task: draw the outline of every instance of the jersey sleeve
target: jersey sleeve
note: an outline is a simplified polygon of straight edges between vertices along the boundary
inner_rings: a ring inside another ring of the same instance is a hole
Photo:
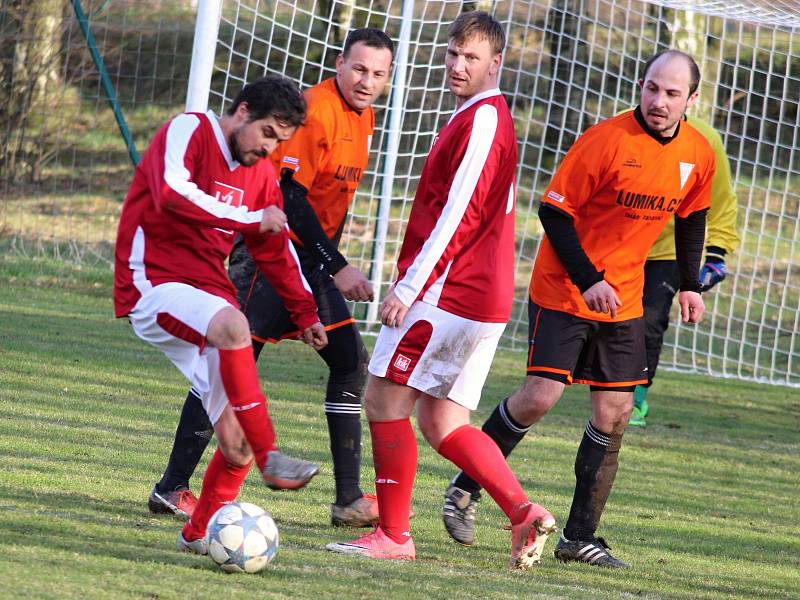
[[[718,133],[714,130],[714,138],[709,140],[716,156],[716,170],[711,183],[711,193],[710,208],[707,219],[707,238],[706,245],[722,248],[729,253],[733,252],[739,247],[740,239],[737,228],[737,217],[738,209],[736,197],[732,183],[730,165],[722,140]]]
[[[310,191],[318,172],[326,165],[330,155],[331,141],[331,118],[322,111],[316,110],[309,114],[306,123],[296,131],[294,135],[287,141],[283,143],[281,148],[282,158],[278,170],[289,169],[294,172],[294,180]]]
[[[158,209],[169,212],[177,219],[197,225],[214,228],[253,233],[258,231],[262,218],[262,210],[252,210],[246,205],[234,206],[217,201],[214,197],[201,190],[194,181],[194,173],[203,167],[203,156],[207,151],[200,126],[200,118],[192,114],[183,114],[174,118],[167,126],[164,146],[163,165],[163,180],[159,178],[160,169],[148,169],[149,184]]]
[[[559,166],[543,196],[541,202],[575,219],[581,205],[590,198],[601,188],[605,173],[604,165],[608,163],[605,158],[609,144],[608,138],[602,135],[601,128],[595,126],[584,133],[569,150]]]
[[[290,240],[288,226],[276,234],[265,233],[244,234],[244,241],[257,266],[281,298],[294,323],[302,330],[319,321],[316,304],[309,285],[301,271],[299,259]],[[265,206],[274,205],[283,208],[282,192],[271,176],[266,183],[264,194]]]
[[[424,292],[444,273],[452,259],[481,224],[481,211],[502,158],[503,144],[496,140],[498,133],[498,121],[497,108],[487,104],[476,109],[465,152],[455,154],[453,159],[457,164],[447,200],[434,228],[402,278],[396,284],[394,292],[403,304],[410,306],[417,297]]]

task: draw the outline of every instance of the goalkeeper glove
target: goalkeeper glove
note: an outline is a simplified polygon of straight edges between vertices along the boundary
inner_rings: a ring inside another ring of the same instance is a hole
[[[701,286],[701,292],[705,292],[711,289],[717,284],[725,279],[727,272],[724,257],[726,251],[720,248],[711,246],[707,248],[706,261],[700,271],[699,279]]]

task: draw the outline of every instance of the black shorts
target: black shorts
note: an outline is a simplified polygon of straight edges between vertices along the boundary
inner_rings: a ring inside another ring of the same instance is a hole
[[[647,383],[647,371],[644,338],[644,318],[638,318],[617,322],[604,322],[585,319],[564,312],[543,308],[529,300],[529,349],[527,374],[555,380],[566,384],[577,383],[588,384],[594,389],[617,391],[632,391],[636,385]]]
[[[276,343],[282,339],[294,339],[299,337],[301,331],[292,321],[289,313],[279,295],[257,268],[255,263],[243,243],[236,242],[229,260],[229,276],[237,290],[237,296],[241,309],[248,318],[252,337],[255,341]],[[317,305],[320,319],[327,331],[355,323],[346,301],[328,273],[306,253],[298,249],[303,273],[310,287]]]

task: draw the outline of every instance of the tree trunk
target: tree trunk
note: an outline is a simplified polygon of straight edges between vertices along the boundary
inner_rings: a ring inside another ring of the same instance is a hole
[[[5,139],[0,164],[11,179],[18,180],[23,173],[33,174],[41,169],[33,169],[47,152],[56,132],[49,131],[46,122],[50,106],[60,96],[62,88],[60,51],[63,0],[12,0],[3,3],[3,55],[0,96],[0,128]]]

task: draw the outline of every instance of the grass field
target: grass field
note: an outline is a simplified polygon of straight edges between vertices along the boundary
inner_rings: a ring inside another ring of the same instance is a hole
[[[787,598],[800,596],[800,392],[784,388],[663,373],[652,393],[650,427],[627,433],[619,475],[601,527],[615,554],[635,567],[622,573],[554,561],[551,542],[539,567],[523,574],[506,570],[509,542],[501,513],[487,498],[478,509],[478,543],[467,549],[450,542],[440,522],[441,496],[453,468],[422,442],[414,505],[418,515],[412,523],[419,557],[416,563],[375,562],[323,552],[325,542],[350,538],[357,532],[329,527],[327,513],[333,490],[321,398],[326,373],[311,351],[292,342],[266,349],[260,369],[284,450],[322,463],[323,471],[308,489],[295,493],[271,493],[251,474],[240,496],[271,510],[278,524],[283,542],[273,566],[256,576],[224,575],[207,558],[180,554],[173,547],[180,525],[176,520],[149,516],[145,501],[166,460],[187,384],[158,352],[137,340],[126,323],[112,319],[110,272],[100,268],[18,258],[0,254],[0,581],[0,597],[49,598],[396,598],[757,598]],[[588,414],[587,390],[576,386],[520,446],[510,461],[532,498],[548,506],[563,524],[571,502],[574,454]],[[520,382],[522,354],[501,353],[496,360],[476,422]],[[362,479],[370,487],[371,467],[368,435]]]

